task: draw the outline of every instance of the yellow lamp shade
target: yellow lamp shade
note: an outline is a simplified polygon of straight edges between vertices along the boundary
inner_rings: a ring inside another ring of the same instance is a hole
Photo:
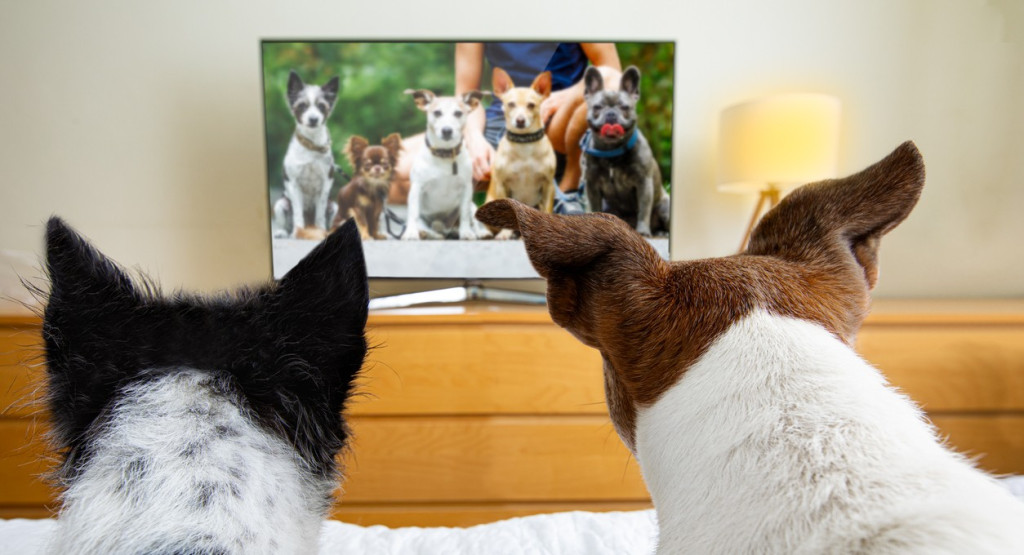
[[[729,192],[755,192],[768,188],[785,188],[836,176],[841,105],[839,99],[827,95],[799,93],[774,96],[731,106],[721,113],[718,176],[718,190]]]

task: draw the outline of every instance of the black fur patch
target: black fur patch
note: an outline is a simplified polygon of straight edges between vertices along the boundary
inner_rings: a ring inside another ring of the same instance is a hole
[[[335,458],[349,436],[341,414],[368,349],[364,334],[368,297],[366,269],[357,227],[350,221],[322,242],[278,283],[208,298],[183,293],[162,297],[151,282],[144,279],[135,282],[58,218],[52,218],[47,225],[47,269],[51,284],[43,325],[49,383],[48,402],[52,417],[54,439],[64,458],[59,478],[71,480],[90,456],[90,444],[125,386],[158,377],[169,368],[193,368],[211,371],[211,383],[233,396],[256,421],[292,444],[313,473],[326,477],[336,470]],[[214,433],[228,435],[238,431],[225,428]]]

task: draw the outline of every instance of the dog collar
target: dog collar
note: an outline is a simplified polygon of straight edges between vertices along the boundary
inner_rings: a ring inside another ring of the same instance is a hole
[[[457,176],[458,170],[457,162],[455,159],[461,151],[462,141],[454,147],[446,149],[436,148],[431,145],[428,137],[424,134],[425,144],[433,155],[442,158],[452,158],[452,174]]]
[[[436,148],[432,146],[428,138],[424,136],[426,145],[434,156],[445,158],[455,158],[461,151],[462,144],[461,142],[453,148],[441,149],[443,148]]]
[[[625,144],[616,148],[607,150],[596,148],[593,143],[593,133],[589,129],[581,144],[585,153],[591,156],[602,158],[612,158],[620,156],[633,149],[637,143],[639,134],[636,128]]]
[[[543,127],[534,132],[528,133],[514,133],[506,129],[505,135],[509,140],[510,142],[517,143],[529,143],[539,141],[545,134],[545,130]]]
[[[296,132],[294,135],[298,142],[308,149],[314,151],[324,154],[327,154],[330,150],[330,138],[326,145],[318,145],[316,144],[306,137]]]

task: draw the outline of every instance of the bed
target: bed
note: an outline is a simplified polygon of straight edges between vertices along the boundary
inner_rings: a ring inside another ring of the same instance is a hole
[[[377,555],[477,554],[506,555],[544,554],[559,555],[610,555],[651,554],[654,550],[657,533],[654,510],[598,513],[577,511],[519,517],[465,528],[434,527],[430,528],[408,527],[362,526],[335,521],[324,521],[320,542],[320,554],[347,553],[371,553]],[[44,553],[46,540],[57,525],[54,519],[14,519],[0,521],[0,555],[30,555]],[[1003,478],[1003,483],[1024,503],[1024,476]]]

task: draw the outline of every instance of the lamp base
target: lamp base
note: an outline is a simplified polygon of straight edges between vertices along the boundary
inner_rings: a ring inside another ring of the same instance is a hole
[[[770,185],[760,191],[759,198],[739,248],[739,253],[743,253],[747,248],[753,229],[760,219],[763,213],[769,211],[779,203],[781,191],[774,185]],[[767,208],[764,207],[767,202]]]

